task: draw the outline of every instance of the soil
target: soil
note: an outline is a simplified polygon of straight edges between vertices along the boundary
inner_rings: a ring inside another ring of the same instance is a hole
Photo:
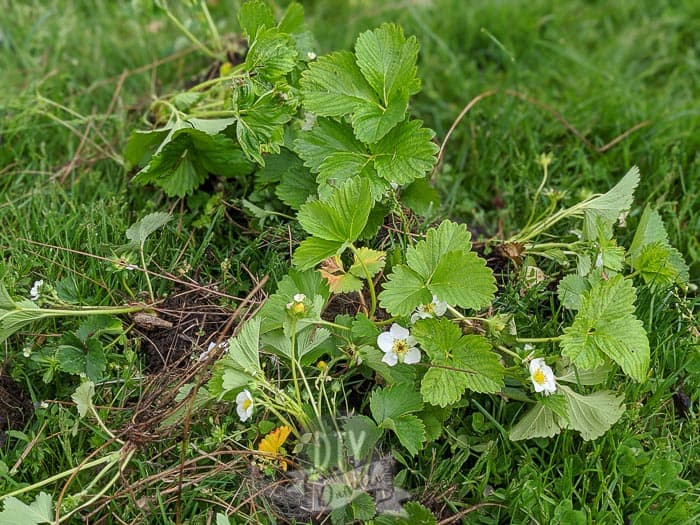
[[[4,370],[0,366],[0,446],[5,438],[4,433],[8,430],[21,430],[25,425],[32,413],[33,409],[32,403],[27,393],[23,390],[6,374]]]
[[[142,338],[141,348],[148,373],[155,373],[167,371],[173,368],[186,368],[206,350],[211,342],[216,342],[219,336],[219,330],[226,324],[231,312],[217,304],[219,298],[215,295],[202,290],[177,290],[157,308],[158,316],[134,319],[137,325],[137,332]]]

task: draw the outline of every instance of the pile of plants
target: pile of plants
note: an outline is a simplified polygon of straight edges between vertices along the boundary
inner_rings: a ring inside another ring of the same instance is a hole
[[[291,4],[279,17],[261,0],[244,2],[237,16],[247,43],[237,62],[227,40],[214,35],[212,49],[195,40],[216,61],[214,75],[185,90],[157,98],[147,110],[151,127],[132,132],[124,157],[134,171],[133,183],[186,201],[220,183],[243,205],[237,212],[259,227],[276,220],[291,232],[293,250],[288,271],[264,300],[258,296],[264,282],[242,302],[224,307],[238,315],[212,332],[211,345],[172,374],[163,374],[143,388],[124,373],[120,384],[106,347],[125,344],[134,326],[158,331],[162,318],[145,247],[148,239],[173,219],[163,211],[146,215],[125,232],[128,241],[114,257],[115,272],[143,272],[148,293],[125,305],[87,306],[72,299],[66,288],[37,281],[29,298],[0,286],[0,339],[4,341],[42,318],[85,316],[76,332],[63,334],[60,344],[33,354],[34,372],[49,384],[59,372],[81,378],[71,397],[78,410],[72,431],[85,424],[105,441],[76,468],[4,494],[0,523],[58,522],[99,509],[113,490],[138,480],[129,463],[157,440],[181,435],[185,444],[200,412],[227,418],[230,426],[212,425],[220,440],[207,450],[213,454],[231,432],[240,446],[236,476],[246,498],[257,500],[281,520],[436,524],[438,509],[411,496],[420,487],[415,467],[433,453],[438,463],[451,461],[446,444],[467,441],[474,451],[485,450],[492,442],[453,433],[462,421],[495,427],[503,440],[544,442],[566,432],[583,441],[599,440],[625,416],[636,400],[623,397],[622,386],[652,378],[650,337],[637,309],[640,300],[673,304],[683,328],[695,322],[683,296],[689,285],[688,267],[670,241],[659,212],[650,206],[635,211],[634,193],[641,176],[636,166],[620,166],[620,182],[564,208],[562,190],[547,187],[552,156],[545,153],[537,160],[543,174],[521,231],[476,242],[468,224],[442,216],[433,181],[440,175],[442,151],[432,130],[411,115],[411,100],[420,90],[418,41],[393,23],[360,33],[352,50],[319,55],[299,4]],[[97,405],[109,403],[115,383],[140,399],[108,422]],[[100,469],[80,491],[71,493],[70,479],[95,467]],[[39,489],[66,478],[65,492],[51,496]],[[485,502],[502,506],[503,493],[485,494]],[[124,371],[139,358],[131,350],[122,357]],[[639,217],[632,231],[625,221],[631,212]],[[569,509],[569,519],[581,520],[582,510]],[[230,523],[228,515],[219,511],[216,524]],[[17,498],[36,493],[34,502]]]

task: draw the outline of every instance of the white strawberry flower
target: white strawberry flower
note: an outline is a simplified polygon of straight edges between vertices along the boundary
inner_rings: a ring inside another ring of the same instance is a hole
[[[419,319],[423,319],[435,317],[440,317],[445,314],[448,306],[447,302],[442,301],[441,302],[437,296],[433,295],[432,302],[418,306],[411,316],[411,323],[415,324]]]
[[[250,392],[246,389],[238,394],[236,398],[237,408],[237,413],[241,421],[244,422],[248,420],[252,415],[254,403],[253,402],[253,398]]]
[[[553,371],[545,362],[544,358],[536,358],[531,361],[529,365],[529,372],[536,392],[542,392],[546,396],[553,393],[558,389]]]
[[[44,281],[42,280],[39,280],[35,281],[30,291],[30,298],[32,301],[36,301],[40,298],[41,294],[41,289],[44,285]]]
[[[379,335],[377,339],[377,343],[379,347],[385,354],[381,361],[392,367],[398,363],[414,364],[421,360],[421,355],[420,350],[416,347],[417,341],[410,334],[409,330],[395,323],[394,322],[388,332],[384,332]]]

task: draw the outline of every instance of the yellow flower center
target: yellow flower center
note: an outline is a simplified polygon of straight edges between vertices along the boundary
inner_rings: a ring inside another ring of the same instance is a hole
[[[252,400],[248,399],[245,399],[242,404],[242,407],[244,411],[246,411],[250,408],[252,404]]]
[[[394,341],[392,347],[392,351],[397,354],[397,356],[403,357],[407,353],[409,349],[408,345],[405,339],[398,339]]]
[[[305,305],[301,302],[295,302],[292,307],[291,309],[294,314],[301,314],[305,312]]]
[[[537,369],[532,375],[533,381],[540,385],[543,385],[546,381],[545,375],[543,371],[541,369]]]
[[[426,313],[433,314],[435,310],[435,306],[432,302],[424,305],[423,306],[423,311]]]

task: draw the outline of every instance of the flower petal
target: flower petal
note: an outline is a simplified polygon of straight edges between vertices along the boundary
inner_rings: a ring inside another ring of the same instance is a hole
[[[414,364],[420,362],[421,358],[421,353],[419,349],[415,347],[409,349],[406,353],[404,357],[404,364]]]
[[[390,332],[382,332],[377,338],[377,344],[380,349],[384,352],[388,352],[392,351],[393,346],[395,338]]]
[[[410,334],[409,330],[395,323],[391,327],[389,333],[396,339],[407,339]]]
[[[398,357],[396,353],[394,352],[387,352],[382,359],[382,362],[386,363],[389,366],[395,366],[398,362]]]
[[[236,402],[237,404],[241,404],[246,400],[251,400],[252,402],[252,396],[248,390],[246,389],[245,389],[239,393],[236,398]]]

